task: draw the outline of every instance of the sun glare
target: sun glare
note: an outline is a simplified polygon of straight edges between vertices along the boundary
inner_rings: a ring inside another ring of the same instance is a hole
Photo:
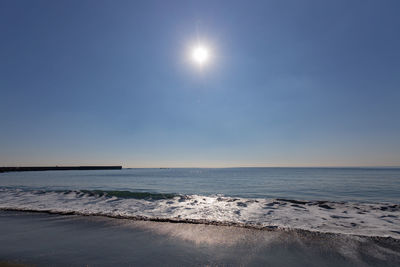
[[[194,47],[192,51],[192,58],[194,62],[200,65],[202,65],[206,63],[209,59],[209,50],[205,47],[201,45],[197,45],[199,46]]]

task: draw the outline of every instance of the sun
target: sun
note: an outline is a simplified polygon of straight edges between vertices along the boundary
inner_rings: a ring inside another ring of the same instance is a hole
[[[199,65],[203,65],[208,62],[210,56],[209,49],[206,47],[202,45],[198,45],[194,47],[192,51],[192,60]]]

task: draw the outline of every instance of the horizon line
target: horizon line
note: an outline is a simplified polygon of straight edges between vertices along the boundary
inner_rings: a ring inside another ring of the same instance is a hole
[[[197,166],[183,167],[175,167],[177,166],[171,167],[167,166],[141,167],[124,167],[123,165],[122,169],[188,169],[192,168],[203,169],[211,169],[244,168],[400,168],[400,165],[362,165],[358,166],[354,165],[344,166],[337,165],[333,166],[300,166],[291,166],[287,165],[289,166],[228,166],[212,167],[200,166],[202,167]]]
[[[114,166],[118,166],[124,169],[169,169],[176,168],[174,169],[195,168],[213,169],[234,168],[400,168],[400,165],[323,165],[319,166],[315,165],[302,165],[298,166],[294,165],[286,165],[264,166],[259,166],[255,165],[249,166],[242,165],[236,166],[167,166],[163,165],[155,166],[125,166],[122,164],[68,164],[64,165],[56,164],[52,165],[50,164],[44,165],[32,164],[30,165],[18,165],[10,166],[12,165],[4,166],[0,166],[0,168],[10,168],[45,167],[97,167]]]

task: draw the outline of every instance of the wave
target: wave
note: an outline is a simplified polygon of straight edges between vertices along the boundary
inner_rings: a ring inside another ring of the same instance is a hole
[[[290,229],[371,236],[384,236],[400,239],[400,205],[395,203],[368,203],[294,200],[288,199],[238,198],[214,195],[214,196],[167,194],[144,192],[90,190],[77,190],[55,191],[0,188],[0,210],[9,210],[33,211],[64,214],[94,215],[141,220],[172,222],[198,223],[247,227],[263,229]]]
[[[139,199],[153,200],[168,199],[174,198],[178,194],[165,194],[161,193],[139,192],[126,191],[112,190],[81,190],[77,191],[71,190],[67,190],[69,191],[55,191],[57,192],[61,192],[65,194],[67,194],[72,192],[83,193],[84,195],[100,197],[104,196],[107,197],[130,198]]]

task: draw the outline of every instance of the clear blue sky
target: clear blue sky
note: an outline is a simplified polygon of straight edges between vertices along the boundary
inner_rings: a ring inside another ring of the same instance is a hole
[[[122,164],[126,167],[150,167],[289,166],[333,166],[400,165],[400,1],[147,1],[17,1],[1,0],[0,6],[0,165]],[[201,70],[187,59],[188,49],[199,38],[212,49],[213,60]]]

